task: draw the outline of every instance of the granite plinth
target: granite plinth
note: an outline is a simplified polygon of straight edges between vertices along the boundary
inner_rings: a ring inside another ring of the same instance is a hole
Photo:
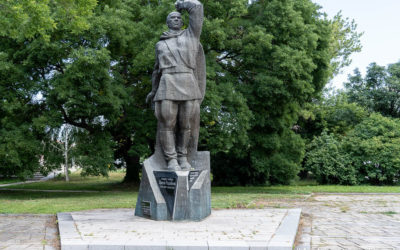
[[[166,170],[166,163],[161,154],[155,154],[144,162],[142,173],[142,179],[135,211],[135,215],[138,216],[155,220],[174,220],[172,221],[187,220],[200,221],[211,214],[211,193],[210,170],[210,154],[206,151],[198,152],[191,158],[190,163],[193,168],[189,170],[173,171]]]

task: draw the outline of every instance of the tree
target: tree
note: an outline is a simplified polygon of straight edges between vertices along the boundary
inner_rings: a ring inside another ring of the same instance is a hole
[[[212,28],[220,27],[226,24],[231,27],[230,32],[224,32],[212,43],[214,50],[223,52],[219,64],[223,73],[217,74],[217,79],[228,76],[232,78],[235,87],[244,97],[251,114],[250,129],[248,130],[249,142],[239,155],[230,152],[217,154],[213,165],[220,164],[214,172],[214,182],[222,185],[243,184],[287,183],[296,176],[304,154],[304,141],[292,129],[302,108],[319,94],[332,75],[341,68],[338,58],[347,58],[350,53],[359,50],[359,35],[354,31],[355,26],[342,19],[339,14],[334,20],[329,20],[318,11],[319,7],[310,1],[286,1],[255,1],[247,7],[247,13],[233,21],[230,12],[222,13],[225,1],[210,4],[208,10],[214,18]],[[225,23],[216,17],[226,17]],[[238,179],[234,184],[232,176]]]
[[[347,21],[338,17],[331,21],[318,11],[319,7],[308,0],[258,1],[249,4],[247,0],[221,1],[204,1],[205,15],[202,40],[207,60],[207,93],[202,107],[199,149],[211,150],[213,163],[220,160],[232,162],[232,176],[226,176],[226,166],[213,164],[215,182],[221,184],[233,176],[239,176],[236,184],[286,183],[295,176],[304,153],[304,144],[300,136],[291,130],[303,105],[316,96],[340,65],[333,62],[359,49],[358,35]],[[48,28],[29,27],[30,31],[20,37],[12,36],[14,27],[21,28],[13,18],[7,20],[11,23],[0,39],[1,50],[4,55],[4,61],[24,73],[24,80],[31,85],[32,96],[43,95],[36,105],[34,136],[41,142],[47,130],[57,128],[66,123],[82,129],[77,135],[77,149],[84,174],[107,174],[110,165],[122,163],[127,168],[126,181],[139,182],[140,161],[151,154],[154,145],[156,122],[153,112],[145,103],[145,97],[151,87],[150,78],[154,62],[154,46],[165,29],[165,19],[168,13],[174,9],[172,0],[100,0],[96,6],[93,1],[37,1],[46,11],[39,12]],[[7,84],[17,82],[9,75],[4,73]],[[23,9],[23,13],[34,14],[36,9]],[[9,1],[15,5],[19,1]]]
[[[37,37],[18,42],[11,35],[3,39],[4,51],[7,51],[7,59],[11,64],[30,72],[35,76],[33,83],[35,90],[43,96],[41,101],[43,114],[40,115],[38,131],[43,130],[49,131],[66,123],[83,129],[77,136],[77,147],[75,151],[80,153],[79,161],[84,168],[84,174],[107,174],[108,166],[118,161],[127,168],[126,181],[139,182],[140,159],[151,154],[155,136],[156,122],[153,113],[145,103],[145,96],[150,88],[150,77],[154,61],[154,46],[165,27],[165,17],[173,8],[173,1],[131,1],[101,1],[86,20],[87,28],[82,30],[73,29],[67,22],[57,22],[57,27],[46,32],[48,40]],[[248,123],[246,112],[249,113],[244,100],[232,87],[232,83],[227,82],[219,86],[209,84],[210,96],[204,102],[202,123],[210,130],[201,130],[206,136],[204,140],[212,146],[215,152],[232,149],[235,142],[245,142]],[[49,6],[51,14],[60,7],[55,3]],[[213,54],[210,60],[214,60],[219,54]],[[15,54],[19,55],[19,60],[13,59]],[[15,49],[8,43],[16,43]]]
[[[349,82],[345,83],[349,102],[354,102],[365,108],[371,112],[378,112],[385,116],[400,118],[400,62],[398,63],[392,64],[387,67],[380,66],[375,63],[372,63],[368,66],[366,76],[363,77],[358,69],[355,70],[353,75],[348,78]]]
[[[338,91],[331,94],[327,93],[319,100],[316,100],[307,107],[307,109],[302,110],[298,123],[299,128],[298,129],[299,133],[307,142],[311,142],[315,136],[319,136],[324,131],[331,133],[337,136],[343,136],[350,132],[354,127],[368,117],[368,112],[362,107],[355,103],[349,103],[348,98],[346,93],[342,91]]]
[[[48,133],[50,136],[47,141],[43,141],[44,146],[51,147],[46,150],[46,152],[51,152],[55,154],[51,156],[48,154],[45,158],[45,165],[54,164],[61,164],[61,161],[64,165],[64,169],[65,181],[69,183],[69,163],[73,158],[73,150],[76,146],[75,134],[79,132],[79,130],[71,125],[67,124],[63,124],[59,129],[52,130],[54,131]]]
[[[38,161],[44,153],[43,140],[46,136],[47,126],[57,127],[61,122],[50,121],[45,114],[50,112],[45,103],[40,98],[40,86],[46,72],[37,70],[35,64],[37,59],[39,63],[39,69],[44,65],[40,63],[44,58],[38,58],[34,50],[46,49],[38,47],[39,43],[48,44],[51,33],[64,24],[70,27],[70,32],[78,32],[85,29],[90,14],[96,2],[95,0],[82,1],[78,0],[72,1],[23,0],[21,1],[4,1],[0,3],[0,97],[0,173],[7,176],[14,175],[24,178],[40,170],[45,174],[51,170],[51,166],[41,166]]]
[[[87,20],[91,15],[92,11],[96,4],[96,0],[76,0],[72,1],[54,0],[11,0],[0,3],[0,16],[2,17],[0,21],[0,35],[4,37],[8,37],[18,41],[22,41],[39,37],[47,41],[49,40],[51,32],[62,26],[67,28],[73,33],[78,33],[88,29],[89,27]]]
[[[17,97],[11,93],[4,97],[0,97],[0,175],[7,177],[16,176],[22,179],[32,175],[40,169],[39,158],[41,144],[32,130],[32,123],[34,118],[31,114],[37,112],[37,108],[29,102],[29,98],[24,98],[24,93],[17,91]],[[0,93],[6,93],[10,91],[4,86],[4,81],[0,79]]]
[[[41,142],[34,130],[36,126],[35,120],[41,108],[41,104],[34,101],[34,83],[29,80],[29,73],[8,60],[8,55],[5,49],[9,46],[16,46],[12,43],[0,43],[0,174],[4,176],[16,176],[23,178],[33,175],[40,168],[39,161]]]
[[[368,118],[369,114],[364,108],[355,103],[349,103],[345,91],[335,91],[331,92],[326,88],[321,99],[309,104],[302,111],[296,128],[298,132],[306,142],[306,153],[302,163],[303,167],[299,175],[302,178],[310,177],[308,173],[313,173],[313,177],[317,179],[319,183],[327,184],[330,183],[350,184],[354,182],[355,177],[345,170],[349,166],[344,162],[346,158],[341,159],[342,149],[341,139],[347,135],[361,122]]]

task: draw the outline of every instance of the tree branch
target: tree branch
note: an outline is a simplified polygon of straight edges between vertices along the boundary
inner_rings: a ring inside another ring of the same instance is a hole
[[[59,107],[61,111],[65,122],[74,126],[79,127],[85,129],[91,133],[95,132],[94,131],[94,129],[87,124],[87,123],[82,120],[81,122],[77,122],[72,119],[69,117],[68,116],[64,108],[60,105]]]

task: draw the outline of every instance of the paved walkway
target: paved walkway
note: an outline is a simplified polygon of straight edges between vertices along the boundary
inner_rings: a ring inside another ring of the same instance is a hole
[[[33,183],[37,182],[41,182],[41,180],[37,180],[39,181],[31,181],[17,182],[5,184],[0,184],[0,188],[2,187],[6,187],[10,186],[19,185]]]
[[[249,209],[219,210],[213,211],[212,215],[199,222],[188,222],[154,221],[134,216],[134,209],[105,209],[97,210],[59,214],[58,218],[61,242],[61,246],[66,249],[79,248],[118,250],[123,249],[139,250],[150,249],[206,249],[238,249],[267,249],[267,246],[285,249],[292,249],[300,217],[300,209]]]
[[[56,218],[52,215],[8,215],[0,214],[0,250],[19,250],[23,249],[36,250],[48,250],[59,249],[59,245],[58,230],[56,224]]]
[[[302,219],[297,240],[297,244],[298,249],[304,249],[308,248],[315,249],[400,249],[400,194],[394,195],[372,195],[368,194],[364,195],[335,195],[319,194],[308,197],[305,201],[285,202],[272,202],[267,205],[277,205],[285,207],[302,207]]]
[[[28,184],[33,183],[46,181],[51,179],[55,178],[55,176],[60,172],[55,171],[48,174],[48,175],[38,180],[30,180],[21,182],[17,182],[4,184],[0,184],[0,188],[3,187],[5,187],[17,185]]]
[[[298,249],[400,249],[400,195],[390,194],[356,194],[349,195],[337,194],[333,195],[323,194],[317,194],[297,199],[261,201],[257,205],[274,208],[302,208],[302,217],[296,245]],[[0,215],[0,249],[40,249],[51,246],[50,242],[57,242],[57,238],[55,217],[46,215],[36,216]],[[85,237],[90,238],[91,232],[87,232]]]

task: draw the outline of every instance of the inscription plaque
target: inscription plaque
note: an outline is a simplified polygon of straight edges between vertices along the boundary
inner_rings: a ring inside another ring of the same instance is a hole
[[[175,200],[177,181],[177,176],[175,172],[158,171],[154,171],[154,174],[156,178],[157,183],[162,194],[166,202],[167,208],[172,217]]]
[[[198,178],[200,174],[201,171],[195,170],[197,171],[190,171],[189,174],[188,179],[189,177],[189,189],[191,189],[191,188]]]
[[[151,203],[148,201],[143,201],[141,202],[142,212],[143,216],[147,217],[151,217]]]

